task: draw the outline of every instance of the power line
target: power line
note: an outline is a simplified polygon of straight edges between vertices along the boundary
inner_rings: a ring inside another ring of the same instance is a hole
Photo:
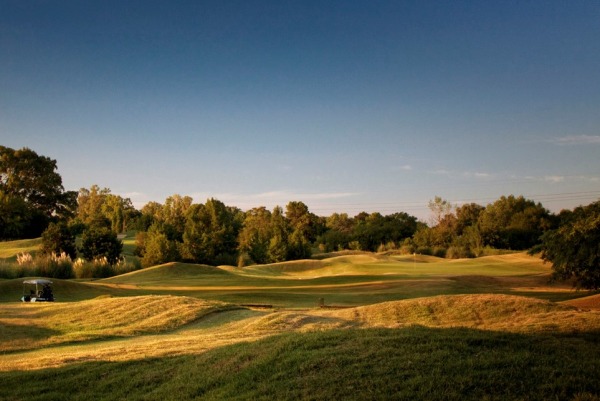
[[[416,211],[424,211],[428,209],[428,205],[424,202],[420,201],[388,201],[384,202],[354,202],[343,203],[337,202],[333,203],[317,204],[311,208],[311,212],[320,212],[329,211],[337,209],[342,209],[346,212],[359,212],[377,209],[379,213],[405,211],[403,212]],[[570,201],[593,201],[600,198],[600,191],[582,191],[578,192],[568,192],[541,194],[533,194],[521,195],[525,198],[542,203],[550,203]],[[449,200],[450,203],[456,204],[475,203],[484,205],[497,201],[500,197],[486,197],[484,198],[465,198]]]

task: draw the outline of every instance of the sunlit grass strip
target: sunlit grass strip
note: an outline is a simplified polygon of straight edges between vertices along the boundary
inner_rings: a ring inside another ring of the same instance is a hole
[[[0,351],[10,351],[71,342],[78,342],[111,337],[124,337],[171,330],[189,323],[209,313],[235,308],[224,303],[204,301],[187,297],[163,296],[141,296],[139,297],[98,299],[73,303],[22,305],[0,305]]]

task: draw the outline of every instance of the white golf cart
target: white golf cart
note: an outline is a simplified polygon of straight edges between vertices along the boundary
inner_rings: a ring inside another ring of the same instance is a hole
[[[22,302],[53,302],[54,298],[51,286],[52,282],[46,279],[30,279],[23,281],[23,295],[21,299]]]

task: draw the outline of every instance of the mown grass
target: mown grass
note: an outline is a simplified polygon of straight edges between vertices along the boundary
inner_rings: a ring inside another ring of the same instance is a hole
[[[335,330],[277,335],[254,342],[224,346],[201,354],[120,362],[90,362],[58,368],[35,371],[0,372],[0,399],[7,400],[146,400],[351,400],[378,399],[421,400],[597,400],[600,393],[600,345],[598,336],[549,335],[501,333],[459,328],[435,329],[416,326],[402,329]]]
[[[549,283],[550,265],[544,265],[540,259],[523,254],[504,255],[470,260],[447,260],[430,257],[417,257],[417,261],[399,257],[362,254],[319,260],[296,261],[241,269],[230,267],[218,267],[180,263],[170,263],[136,271],[111,278],[84,283],[56,281],[55,297],[59,301],[74,301],[93,298],[102,295],[122,296],[141,295],[179,295],[235,303],[262,303],[280,307],[315,307],[322,297],[327,305],[354,306],[444,294],[479,294],[484,293],[515,294],[556,301],[560,301],[586,296],[587,292],[573,292],[569,284],[559,283]],[[0,302],[16,301],[20,298],[22,289],[20,281],[0,281]]]
[[[575,308],[598,305],[595,296],[570,305],[544,301],[572,299],[590,294],[570,291],[569,285],[547,283],[551,268],[538,258],[517,254],[456,261],[425,257],[362,254],[243,268],[219,267],[172,263],[98,281],[53,280],[56,304],[17,304],[21,294],[22,280],[0,280],[0,400],[86,400],[90,399],[167,400],[407,399],[412,400],[600,400],[600,311]],[[329,305],[358,306],[345,309],[316,309],[320,297]],[[240,308],[243,303],[274,305],[273,309]],[[518,297],[504,294],[521,294],[538,299]]]
[[[33,255],[38,251],[41,244],[41,237],[36,239],[30,239],[10,241],[6,241],[0,242],[0,259],[6,259],[9,261],[16,261],[17,254],[22,253],[29,253]]]
[[[600,390],[600,312],[529,298],[490,294],[431,297],[336,310],[253,310],[182,297],[145,297],[107,298],[63,304],[0,304],[0,383],[0,400],[50,400],[117,399],[140,400],[331,400],[350,399],[467,400],[599,400]]]
[[[39,348],[44,346],[93,340],[102,338],[125,337],[171,330],[189,323],[213,312],[227,310],[235,307],[217,302],[209,302],[187,297],[163,296],[139,296],[122,298],[103,298],[73,303],[49,304],[24,304],[0,305],[0,352]]]
[[[595,333],[600,329],[600,311],[588,311],[569,306],[528,298],[503,295],[462,295],[435,297],[393,302],[347,309],[269,309],[255,310],[183,297],[132,297],[103,299],[58,305],[38,305],[8,304],[0,305],[0,351],[12,353],[0,358],[0,370],[40,368],[68,364],[72,361],[141,359],[151,357],[200,352],[224,344],[250,340],[285,332],[321,331],[334,329],[403,328],[419,325],[434,328],[469,328],[493,331],[521,333],[562,333],[566,334]],[[99,339],[111,341],[84,343],[80,342]],[[26,354],[14,353],[28,349],[32,350]]]

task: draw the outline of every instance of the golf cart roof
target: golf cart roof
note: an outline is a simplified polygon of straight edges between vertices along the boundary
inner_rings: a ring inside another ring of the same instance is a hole
[[[31,280],[27,280],[23,281],[23,284],[31,284],[40,285],[51,284],[53,283],[49,280],[43,279],[29,279]]]

